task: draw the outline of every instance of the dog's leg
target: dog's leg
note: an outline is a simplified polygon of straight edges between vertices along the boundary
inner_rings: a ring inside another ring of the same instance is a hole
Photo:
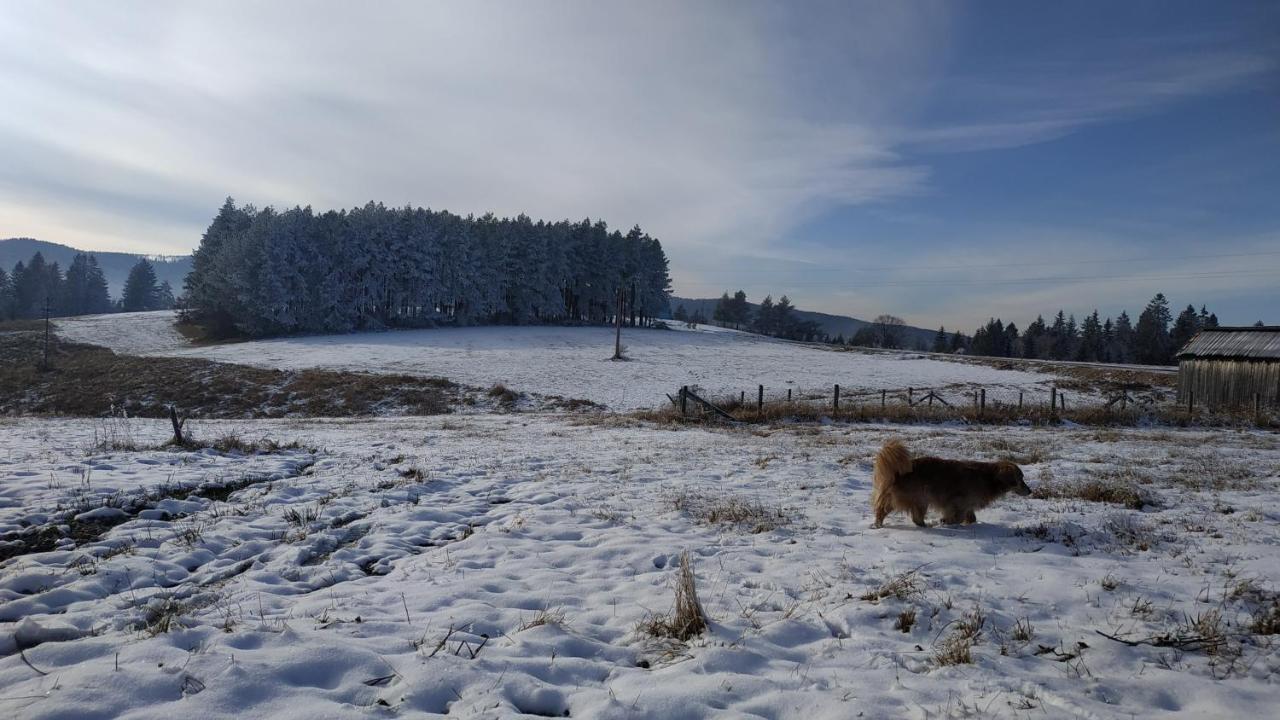
[[[911,507],[911,517],[914,524],[920,527],[927,527],[925,520],[927,509],[927,505],[919,505]]]
[[[973,524],[977,522],[976,513],[972,510],[967,512],[965,519],[965,524]]]

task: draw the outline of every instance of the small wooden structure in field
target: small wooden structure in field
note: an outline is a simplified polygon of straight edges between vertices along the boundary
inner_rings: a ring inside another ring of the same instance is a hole
[[[1193,337],[1179,352],[1178,395],[1179,403],[1214,408],[1268,406],[1280,406],[1280,326],[1206,328]]]

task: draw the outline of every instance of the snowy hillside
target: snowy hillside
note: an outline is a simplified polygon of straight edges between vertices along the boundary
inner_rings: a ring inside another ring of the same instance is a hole
[[[630,362],[611,362],[613,330],[602,327],[472,327],[288,338],[194,347],[173,328],[171,312],[87,316],[58,321],[58,332],[69,340],[106,346],[119,352],[147,355],[189,356],[282,369],[323,368],[431,375],[485,388],[498,382],[518,391],[590,400],[618,410],[656,406],[681,385],[699,386],[713,393],[749,391],[764,383],[771,397],[785,396],[788,388],[798,391],[829,391],[835,383],[847,391],[971,385],[1046,393],[1055,376],[938,360],[911,353],[875,353],[841,352],[705,326],[690,331],[675,323],[672,330],[624,329],[624,340]]]
[[[496,415],[438,419],[200,424],[196,435],[302,445],[251,456],[207,450],[144,449],[167,434],[164,421],[0,420],[0,589],[0,717],[408,717],[413,716],[630,718],[1271,717],[1277,704],[1280,661],[1266,633],[1280,630],[1280,536],[1276,506],[1280,444],[1268,433],[1000,429],[801,427],[745,432],[573,424],[556,418]],[[976,527],[918,529],[898,515],[883,530],[868,529],[869,462],[876,446],[896,434],[918,451],[972,457],[1022,456],[1029,484],[1043,490],[1106,477],[1142,491],[1144,510],[1077,499],[1006,498],[980,514]],[[646,621],[671,609],[673,564],[687,550],[712,627],[686,645],[647,635]],[[103,439],[137,444],[138,451],[104,449]]]

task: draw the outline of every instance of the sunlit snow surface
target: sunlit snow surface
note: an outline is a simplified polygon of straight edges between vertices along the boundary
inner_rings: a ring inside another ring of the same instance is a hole
[[[119,352],[146,355],[189,356],[282,369],[327,368],[442,376],[459,383],[483,387],[500,383],[516,391],[590,400],[619,411],[665,404],[665,396],[683,385],[698,386],[713,394],[747,392],[751,396],[762,383],[770,399],[785,397],[788,388],[798,392],[829,392],[836,383],[846,392],[981,385],[1014,401],[1019,389],[1035,393],[1044,401],[1055,376],[937,359],[913,353],[883,353],[841,352],[705,326],[691,332],[678,323],[672,330],[624,329],[623,340],[630,362],[612,362],[614,330],[602,327],[469,327],[301,337],[194,347],[172,328],[172,312],[93,316],[58,321],[58,333],[71,340],[106,346]]]
[[[443,418],[202,423],[195,435],[297,441],[305,447],[262,456],[166,450],[95,450],[95,436],[148,444],[166,439],[164,421],[0,419],[0,534],[111,507],[137,512],[144,492],[159,500],[101,536],[0,562],[0,717],[410,717],[433,713],[467,717],[691,718],[1008,717],[1271,717],[1280,699],[1280,654],[1243,631],[1258,595],[1237,592],[1243,580],[1273,592],[1280,577],[1279,440],[1275,434],[1209,431],[807,426],[753,432],[589,424],[553,416],[475,415]],[[889,436],[902,436],[915,451],[966,457],[1022,456],[1029,485],[1107,477],[1135,482],[1157,504],[1142,511],[1074,500],[1002,499],[971,527],[918,529],[898,515],[883,530],[869,530],[870,458]],[[648,613],[669,610],[674,563],[687,549],[713,627],[686,647],[658,643],[635,630]],[[1147,638],[1215,609],[1243,641],[1239,660],[1230,667],[1199,652],[1122,645],[1095,632]],[[783,519],[776,529],[709,524],[674,506],[685,493],[759,504]],[[975,606],[986,616],[971,664],[939,668],[933,656],[938,645]],[[919,569],[919,594],[870,602],[860,597],[894,575]],[[1035,631],[1027,641],[1011,641],[1012,626],[1025,617]],[[243,482],[228,496],[181,490]],[[895,618],[912,607],[918,618],[908,633],[894,628]],[[153,625],[171,609],[167,633]],[[532,624],[543,610],[557,622]]]

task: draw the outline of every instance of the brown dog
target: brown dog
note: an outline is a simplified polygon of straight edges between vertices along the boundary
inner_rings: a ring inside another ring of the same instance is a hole
[[[929,457],[912,458],[903,444],[897,440],[889,440],[878,453],[874,463],[872,505],[875,516],[874,528],[881,527],[886,516],[895,511],[909,512],[916,526],[925,526],[925,517],[930,507],[940,510],[943,524],[970,524],[976,522],[976,510],[985,507],[1009,491],[1025,496],[1032,492],[1023,479],[1022,470],[1012,462],[986,462],[951,460]]]

